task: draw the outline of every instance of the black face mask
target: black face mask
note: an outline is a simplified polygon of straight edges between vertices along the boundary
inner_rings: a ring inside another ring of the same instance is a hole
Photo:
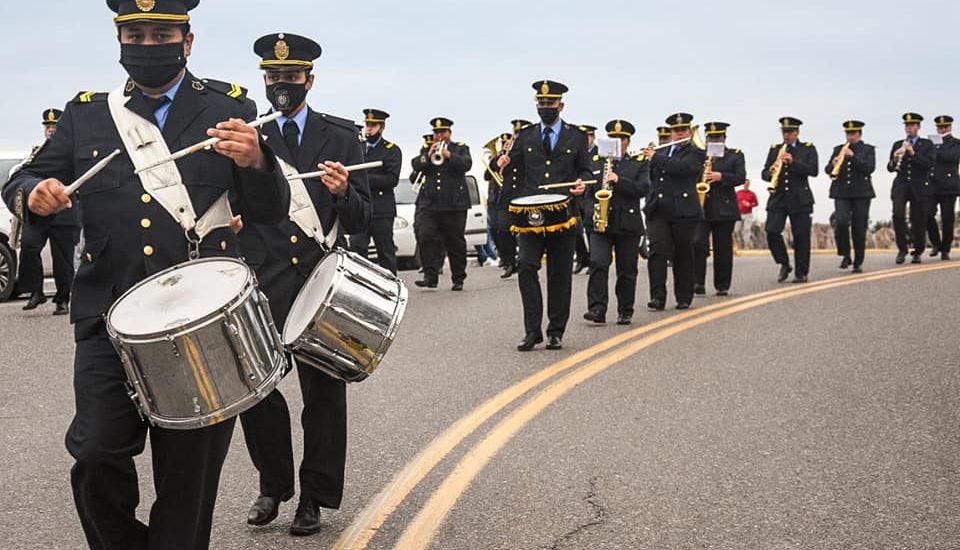
[[[266,93],[267,97],[274,109],[281,112],[285,115],[289,114],[303,103],[306,97],[307,92],[305,83],[298,84],[282,83],[271,84],[266,86]]]
[[[186,65],[187,60],[184,51],[184,42],[155,45],[121,44],[121,55],[120,62],[132,80],[140,86],[150,88],[159,88],[172,81]]]
[[[381,137],[381,133],[377,133],[372,135],[368,135],[366,138],[367,143],[372,144],[370,145],[377,143]]]
[[[555,123],[559,116],[559,108],[553,107],[548,108],[544,107],[545,108],[538,108],[538,114],[541,120],[545,125],[550,126]]]

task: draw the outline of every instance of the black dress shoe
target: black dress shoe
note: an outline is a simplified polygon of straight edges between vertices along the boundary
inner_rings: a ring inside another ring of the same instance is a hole
[[[694,293],[698,295],[704,295],[706,294],[706,290],[705,285],[699,284],[695,284],[694,287]]]
[[[807,283],[809,278],[805,275],[796,275],[792,281],[792,283]]]
[[[843,257],[843,258],[839,267],[841,269],[845,269],[849,268],[852,264],[853,263],[850,257],[848,256]]]
[[[64,303],[55,303],[56,307],[53,313],[54,316],[60,316],[69,314],[69,308],[68,304]]]
[[[517,346],[517,351],[531,351],[538,344],[543,342],[543,336],[540,334],[528,333],[524,338]]]
[[[453,284],[451,288],[452,291],[463,291],[464,286],[463,282],[457,282]]]
[[[577,262],[573,270],[573,274],[579,274],[585,269],[589,267],[589,264],[585,262]]]
[[[595,310],[591,310],[583,314],[583,319],[596,323],[601,324],[605,324],[605,314]]]
[[[558,350],[562,349],[562,338],[559,336],[550,336],[547,344],[545,347],[549,350]]]
[[[308,536],[319,532],[321,528],[319,507],[310,500],[301,500],[295,513],[295,516],[290,528],[290,534],[293,536]]]
[[[628,314],[622,313],[618,315],[616,323],[618,325],[627,325],[631,324],[632,315]]]
[[[904,263],[906,258],[907,252],[905,251],[898,251],[897,255],[896,256],[895,263],[899,265]]]
[[[500,276],[501,279],[505,279],[510,278],[513,274],[517,273],[517,269],[516,265],[508,265],[503,269],[503,273]]]
[[[914,253],[912,257],[911,263],[914,264],[918,264],[922,263],[922,254],[918,254]]]
[[[862,273],[863,271],[863,269],[861,265],[854,265],[852,271],[854,273]]]
[[[262,526],[271,523],[278,515],[279,506],[281,502],[286,502],[292,498],[294,492],[290,492],[279,498],[269,496],[261,495],[255,500],[248,513],[247,523],[251,525]]]
[[[951,260],[949,252],[945,251],[942,251],[940,255],[942,261],[947,261]]]
[[[932,257],[936,257],[940,254],[940,250],[938,246],[934,246],[931,250],[929,256]]]
[[[437,288],[438,282],[434,280],[423,279],[415,281],[415,286],[423,288]]]
[[[781,283],[787,280],[788,277],[793,270],[789,264],[782,264],[780,267],[777,282]]]
[[[717,290],[716,295],[719,296],[728,296],[729,294],[729,290],[725,289],[720,289],[722,290]]]
[[[43,293],[33,293],[30,297],[26,305],[23,306],[22,310],[29,311],[37,308],[38,306],[47,302],[47,299]]]
[[[686,310],[690,308],[690,303],[686,302],[678,302],[676,306],[675,306],[677,310]]]
[[[647,305],[648,310],[653,311],[664,311],[665,307],[665,302],[661,300],[654,299],[649,301]]]

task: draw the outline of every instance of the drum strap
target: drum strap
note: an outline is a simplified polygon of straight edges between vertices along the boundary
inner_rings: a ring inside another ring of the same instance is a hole
[[[289,217],[305,234],[327,249],[333,249],[339,236],[339,223],[335,222],[329,233],[324,233],[319,216],[302,179],[291,179],[289,176],[298,174],[298,170],[278,156],[275,157],[288,182],[291,195]]]
[[[232,212],[226,192],[198,220],[187,189],[183,182],[181,174],[175,162],[167,162],[154,168],[141,172],[139,177],[144,190],[166,210],[178,223],[189,237],[192,229],[201,240],[215,229],[229,226]],[[125,107],[128,98],[124,95],[124,85],[109,93],[108,102],[110,112],[127,153],[138,170],[170,155],[170,150],[158,126]]]

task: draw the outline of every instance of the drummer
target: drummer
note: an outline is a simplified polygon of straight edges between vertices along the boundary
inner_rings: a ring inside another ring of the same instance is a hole
[[[81,224],[87,240],[73,284],[71,314],[76,340],[74,370],[75,414],[66,436],[66,446],[75,461],[70,473],[77,514],[91,549],[207,549],[220,474],[235,425],[232,419],[198,430],[172,430],[148,427],[129,398],[122,362],[108,338],[104,317],[113,302],[139,281],[188,259],[190,245],[182,227],[155,197],[147,192],[130,159],[141,152],[126,150],[103,171],[86,183],[73,198],[82,201]],[[117,27],[121,64],[130,76],[113,92],[119,102],[117,123],[111,116],[106,93],[82,92],[67,104],[55,134],[3,189],[3,200],[12,207],[18,194],[28,200],[27,224],[44,225],[55,214],[75,205],[64,191],[67,185],[116,148],[124,149],[117,125],[148,124],[172,150],[213,136],[223,139],[210,150],[167,165],[172,173],[178,170],[196,214],[202,216],[228,193],[237,197],[234,207],[250,222],[277,223],[288,214],[289,193],[272,152],[243,121],[256,118],[256,107],[240,86],[194,76],[185,66],[194,44],[189,12],[199,4],[198,0],[107,0]],[[139,489],[134,457],[143,452],[148,432],[150,436],[156,498],[149,512],[149,525],[138,520]],[[217,227],[200,242],[199,255],[238,257],[239,247],[226,219],[215,219]]]
[[[492,161],[494,169],[503,169],[512,164],[519,178],[522,196],[553,192],[582,196],[587,188],[581,181],[592,178],[591,157],[588,151],[587,134],[577,127],[562,120],[560,115],[564,108],[563,96],[568,90],[567,85],[544,79],[533,84],[540,123],[528,126],[519,132],[509,154]],[[525,336],[516,348],[520,351],[529,351],[543,341],[542,323],[543,303],[538,274],[543,254],[547,253],[547,286],[548,302],[547,349],[558,350],[562,348],[562,339],[569,316],[572,286],[573,256],[576,244],[575,221],[572,227],[555,227],[550,230],[522,232],[518,235],[519,253],[519,287],[523,305]],[[541,184],[575,182],[575,186],[554,191],[539,190]]]
[[[254,43],[254,51],[261,59],[267,100],[284,116],[262,128],[265,137],[280,158],[301,173],[312,172],[321,162],[329,173],[320,179],[302,182],[325,232],[338,231],[335,236],[336,246],[345,247],[344,235],[368,232],[372,211],[367,178],[361,170],[348,174],[342,166],[363,163],[363,153],[352,121],[313,111],[305,98],[314,85],[313,63],[321,54],[321,48],[314,40],[286,32],[263,36]],[[338,509],[343,492],[347,421],[345,383],[332,378],[314,367],[297,365],[304,404],[302,419],[305,452],[299,468],[300,489],[299,502],[290,529],[291,536],[312,535],[320,530],[320,507]],[[292,303],[326,251],[294,221],[285,220],[277,224],[247,223],[239,235],[246,260],[255,268],[262,289],[268,297],[274,321],[281,333]],[[247,524],[267,525],[277,517],[280,503],[294,497],[295,489],[290,415],[287,403],[278,389],[240,417],[251,458],[260,475],[259,495],[248,513]]]

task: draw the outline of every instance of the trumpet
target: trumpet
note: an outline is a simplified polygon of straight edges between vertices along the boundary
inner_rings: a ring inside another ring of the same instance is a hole
[[[447,150],[448,146],[446,141],[441,141],[438,143],[433,145],[433,149],[430,154],[430,161],[433,165],[438,166],[442,165],[445,160],[443,153]]]
[[[597,233],[605,233],[608,227],[609,221],[609,209],[613,194],[611,186],[606,179],[607,175],[613,170],[613,155],[607,157],[603,173],[603,178],[602,189],[598,190],[594,195],[596,201],[594,205],[594,227]]]
[[[709,183],[707,180],[707,174],[712,172],[714,157],[708,156],[704,164],[702,179],[697,183],[696,190],[697,191],[701,208],[705,207],[705,202],[711,188]]]
[[[848,140],[843,146],[838,155],[834,161],[830,175],[832,180],[836,180],[839,176],[844,162],[846,158],[846,152],[850,149],[851,145]]]
[[[771,180],[768,189],[769,194],[775,193],[778,187],[780,178],[784,164],[784,158],[786,154],[788,144],[785,142],[780,149],[776,158],[770,169]]]

